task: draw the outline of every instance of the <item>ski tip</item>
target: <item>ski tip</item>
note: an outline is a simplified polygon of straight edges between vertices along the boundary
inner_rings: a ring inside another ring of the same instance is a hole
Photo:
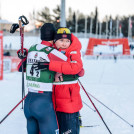
[[[133,127],[133,125],[130,126]]]
[[[85,127],[96,127],[100,125],[92,125],[90,126],[80,126],[80,128]]]

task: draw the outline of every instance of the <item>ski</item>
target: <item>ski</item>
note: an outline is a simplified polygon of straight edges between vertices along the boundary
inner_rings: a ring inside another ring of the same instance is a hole
[[[100,125],[91,125],[89,126],[80,126],[80,128],[87,127],[96,127]]]

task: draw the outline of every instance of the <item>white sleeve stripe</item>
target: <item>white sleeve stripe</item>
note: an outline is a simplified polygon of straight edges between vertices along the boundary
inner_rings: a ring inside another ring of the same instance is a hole
[[[62,60],[67,61],[67,57],[62,53],[55,49],[54,49],[50,52],[61,59],[64,59]]]
[[[77,54],[77,51],[71,51],[70,54]]]
[[[70,63],[77,63],[77,61],[70,61]]]

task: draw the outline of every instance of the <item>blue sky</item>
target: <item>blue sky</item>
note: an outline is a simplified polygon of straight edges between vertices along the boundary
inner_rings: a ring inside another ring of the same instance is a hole
[[[96,6],[98,7],[99,13],[99,19],[102,20],[106,15],[110,16],[111,14],[114,18],[117,15],[123,16],[124,15],[133,15],[134,13],[134,0],[66,0],[66,15],[69,7],[72,7],[73,11],[77,11],[78,10],[86,15],[91,14],[89,13],[94,12]],[[23,14],[29,17],[29,13],[33,11],[33,9],[40,11],[42,8],[46,6],[50,8],[50,10],[56,7],[56,5],[59,5],[61,1],[62,0],[0,0],[0,14],[2,17],[2,19],[4,19],[8,20],[12,22],[18,21],[18,17]]]

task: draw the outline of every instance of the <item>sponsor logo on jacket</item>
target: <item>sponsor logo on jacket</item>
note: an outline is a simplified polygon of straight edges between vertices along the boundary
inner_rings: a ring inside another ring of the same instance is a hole
[[[33,87],[40,88],[40,85],[39,84],[31,83],[27,83],[27,87]]]
[[[37,52],[34,57],[35,58],[37,58],[38,54]]]
[[[41,56],[39,60],[35,59],[28,58],[28,63],[32,63],[43,62],[47,62],[47,60],[42,58]]]

